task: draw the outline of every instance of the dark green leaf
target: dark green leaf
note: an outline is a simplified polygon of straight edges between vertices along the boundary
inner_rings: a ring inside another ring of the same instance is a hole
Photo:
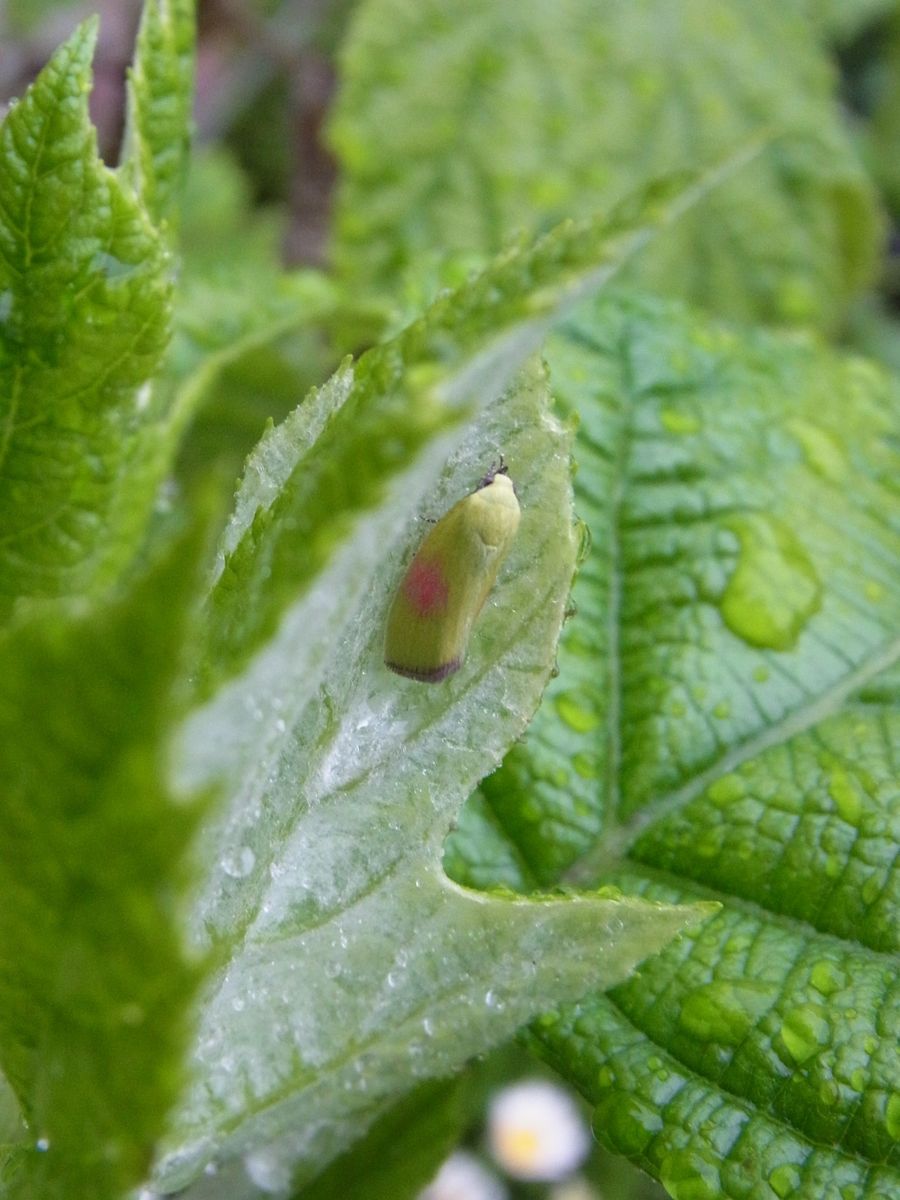
[[[453,1081],[430,1081],[418,1087],[377,1120],[368,1133],[348,1154],[339,1159],[311,1184],[298,1194],[297,1200],[345,1200],[349,1197],[365,1196],[367,1200],[411,1200],[434,1176],[445,1157],[455,1148],[472,1117],[470,1106],[472,1091],[464,1079]]]
[[[900,876],[896,859],[900,799],[895,778],[900,746],[900,519],[898,505],[900,398],[895,382],[868,361],[836,355],[816,342],[729,331],[665,303],[623,298],[587,309],[550,339],[547,358],[562,406],[579,412],[577,502],[593,533],[593,548],[575,586],[578,613],[566,625],[556,678],[526,739],[483,786],[481,804],[453,848],[457,877],[486,820],[491,824],[490,858],[498,862],[501,829],[525,884],[557,878],[586,852],[574,875],[660,900],[719,899],[726,907],[693,939],[683,939],[606,997],[590,998],[535,1027],[534,1041],[598,1106],[596,1128],[603,1142],[661,1178],[673,1196],[738,1197],[761,1185],[791,1197],[887,1197],[898,1189]],[[486,857],[475,851],[474,866],[484,884]]]
[[[144,1177],[169,1107],[177,1097],[199,967],[189,961],[176,927],[189,880],[185,859],[200,813],[163,784],[169,728],[184,702],[180,665],[196,575],[197,537],[189,537],[123,598],[100,608],[46,613],[17,624],[0,643],[0,962],[0,1061],[28,1121],[30,1141],[4,1168],[9,1194],[27,1200],[113,1200]],[[9,1183],[12,1171],[20,1173],[16,1189]]]

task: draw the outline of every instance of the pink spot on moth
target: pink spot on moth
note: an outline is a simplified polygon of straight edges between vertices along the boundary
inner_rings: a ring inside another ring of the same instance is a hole
[[[444,612],[448,601],[449,587],[442,568],[438,562],[433,561],[414,561],[410,567],[403,583],[403,590],[406,598],[420,616],[429,616]]]

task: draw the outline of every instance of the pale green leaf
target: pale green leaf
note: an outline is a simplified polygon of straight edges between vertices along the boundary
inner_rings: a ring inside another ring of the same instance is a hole
[[[568,591],[576,549],[569,504],[568,437],[546,413],[544,375],[535,367],[468,431],[448,470],[416,513],[412,496],[395,497],[349,530],[302,599],[291,604],[275,637],[188,722],[180,755],[182,787],[217,784],[227,792],[227,809],[206,835],[202,857],[211,867],[192,919],[196,938],[217,947],[224,965],[204,1004],[193,1064],[194,1085],[176,1112],[158,1179],[167,1188],[189,1183],[212,1159],[221,1185],[235,1188],[245,1175],[269,1187],[301,1182],[361,1135],[387,1104],[420,1080],[449,1074],[471,1056],[506,1038],[536,1012],[584,990],[586,976],[606,987],[702,913],[700,909],[653,909],[617,896],[516,897],[465,892],[449,881],[440,869],[440,843],[466,794],[528,722],[552,666],[555,639]],[[421,517],[439,513],[478,479],[501,447],[522,495],[523,523],[491,603],[476,629],[466,665],[441,687],[418,684],[389,674],[382,662],[385,613],[401,564],[421,536]],[[290,462],[275,463],[272,452],[289,453],[292,438],[327,461],[336,452],[317,402],[307,401],[289,425],[268,439],[268,477],[249,477],[238,499],[237,529],[267,493],[284,487]]]

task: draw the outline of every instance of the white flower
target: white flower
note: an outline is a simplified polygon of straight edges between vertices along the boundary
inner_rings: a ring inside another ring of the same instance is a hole
[[[512,1177],[523,1180],[552,1181],[564,1178],[582,1163],[589,1152],[591,1141],[589,1132],[571,1096],[557,1085],[541,1080],[532,1080],[503,1089],[492,1099],[488,1120],[488,1134],[491,1153],[500,1166]]]
[[[465,1151],[456,1151],[446,1160],[435,1178],[418,1196],[418,1200],[506,1200],[507,1191],[504,1185],[473,1155]]]
[[[549,1200],[602,1200],[600,1193],[588,1182],[582,1178],[576,1176],[569,1180],[556,1184],[549,1193]]]

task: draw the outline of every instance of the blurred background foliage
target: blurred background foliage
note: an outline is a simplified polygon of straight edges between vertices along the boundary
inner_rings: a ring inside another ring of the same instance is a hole
[[[397,73],[407,99],[415,93],[417,10],[398,5],[394,57],[377,53],[378,21],[385,8],[344,0],[199,0],[199,42],[195,120],[196,159],[182,225],[183,290],[175,321],[174,364],[189,367],[209,346],[209,315],[224,356],[216,375],[215,402],[202,405],[182,447],[182,480],[190,482],[203,468],[234,476],[268,419],[281,419],[309,386],[325,378],[344,351],[365,346],[442,284],[452,286],[496,246],[477,229],[468,245],[472,216],[451,189],[444,210],[426,194],[419,217],[417,182],[402,184],[394,201],[389,178],[376,180],[373,203],[364,204],[369,167],[346,139],[339,111],[329,130],[348,31],[355,74],[379,101],[369,118],[370,152],[382,166],[392,138],[428,138],[428,117],[405,133],[392,126],[389,80]],[[804,256],[812,263],[799,269],[795,296],[785,278],[769,293],[765,265],[746,253],[739,225],[711,236],[734,248],[728,280],[718,259],[697,265],[697,278],[675,287],[703,304],[703,288],[719,314],[790,321],[791,312],[872,356],[900,369],[900,8],[894,0],[747,5],[736,0],[734,37],[755,44],[722,54],[736,78],[764,60],[768,21],[776,28],[786,9],[825,42],[825,57],[811,48],[778,111],[778,66],[764,88],[774,88],[777,118],[815,126],[823,110],[820,96],[803,109],[807,77],[827,91],[833,84],[820,78],[821,61],[833,64],[841,120],[824,136],[825,158],[813,163],[786,157],[779,180],[760,185],[798,205],[794,214],[759,208],[755,222],[770,222],[774,238],[790,219],[806,220]],[[0,0],[0,109],[22,91],[79,20],[97,11],[101,18],[91,109],[104,159],[116,163],[123,128],[125,75],[140,14],[140,0]],[[591,210],[618,189],[627,193],[647,170],[658,173],[691,146],[656,144],[648,164],[637,146],[629,163],[622,149],[640,138],[603,116],[598,154],[611,164],[606,184],[574,172],[555,200],[542,193],[534,203],[539,227],[581,207]],[[306,293],[321,317],[260,347],[231,345],[248,328],[247,307],[279,305],[296,312],[297,297],[272,296],[273,268],[289,268],[280,286]],[[752,126],[755,82],[744,80],[720,116],[702,113],[695,154],[700,162],[726,151]],[[503,154],[521,154],[521,145],[498,152],[497,175],[485,183],[502,218],[495,243],[523,225],[521,187]],[[647,26],[647,87],[678,86],[679,66],[669,82],[665,39]],[[684,272],[683,250],[660,248],[641,281],[652,288]],[[603,2],[598,4],[598,35],[614,56],[632,36],[625,17],[618,33]],[[486,148],[476,127],[462,152],[464,172],[480,170]],[[405,257],[386,276],[377,256],[385,231]],[[831,236],[820,261],[844,259],[844,278],[818,270],[815,241]],[[848,132],[865,170],[850,178],[842,142]],[[585,157],[569,125],[560,132],[560,155]],[[829,187],[842,229],[818,225]],[[682,44],[671,53],[691,56],[693,40],[707,35],[685,21]],[[678,107],[705,103],[702,85],[696,96],[675,97],[674,129],[685,117]],[[455,65],[437,58],[422,75],[438,80]],[[335,266],[341,297],[328,300],[325,274]],[[611,112],[628,80],[633,63],[609,92]],[[716,215],[703,213],[686,242],[696,241]],[[343,193],[333,146],[337,146],[348,171]],[[534,176],[534,187],[553,188],[553,170]],[[603,110],[603,82],[584,111]],[[435,155],[439,172],[444,146],[428,143],[422,153]],[[464,4],[458,12],[462,38],[472,14]],[[882,241],[882,264],[873,267],[870,248]],[[564,120],[571,95],[546,120]],[[205,345],[196,344],[198,313],[203,315]],[[539,56],[525,65],[525,76],[541,67]],[[827,175],[833,138],[836,177]],[[507,56],[492,69],[510,72]],[[753,203],[753,191],[730,203]],[[509,81],[498,77],[488,96]]]
[[[280,342],[222,357],[213,404],[205,405],[184,444],[181,466],[185,482],[211,468],[233,476],[267,420],[282,418],[308,387],[324,378],[348,343],[369,341],[387,316],[361,302],[355,317],[342,300],[340,337],[328,337],[328,282],[318,271],[329,267],[329,242],[339,172],[324,132],[337,90],[341,41],[356,5],[353,0],[200,0],[195,130],[201,157],[189,184],[182,227],[184,300],[176,316],[173,360],[188,377],[200,337],[228,350],[233,329],[245,328],[245,307],[292,303],[292,297],[272,295],[276,267],[290,268],[281,287],[300,291],[327,318],[298,332],[295,321]],[[885,224],[884,255],[875,286],[854,303],[836,335],[900,371],[900,95],[900,6],[887,0],[845,4],[838,0],[783,0],[804,11],[826,41],[835,70],[843,118],[868,173],[879,189]],[[0,0],[0,111],[25,88],[80,19],[99,11],[101,22],[91,106],[103,158],[116,162],[123,128],[125,70],[131,59],[141,0]],[[665,1195],[661,1186],[596,1147],[569,1196],[648,1200]],[[467,1143],[474,1152],[483,1151],[484,1115],[492,1089],[536,1068],[516,1050],[503,1052],[473,1070],[465,1082],[463,1100],[472,1118]],[[507,1195],[522,1199],[565,1194],[541,1185],[506,1180]],[[469,265],[465,258],[441,266],[443,282]],[[195,330],[191,315],[203,312]]]
[[[353,0],[199,0],[199,51],[195,118],[197,146],[222,145],[234,155],[245,176],[248,201],[257,206],[279,206],[280,255],[287,266],[326,266],[329,221],[338,168],[321,135],[337,87],[337,57],[345,31],[357,5]],[[846,4],[792,0],[787,6],[807,11],[828,42],[837,70],[844,114],[870,172],[881,187],[892,222],[889,261],[883,282],[894,305],[898,290],[896,222],[900,216],[900,12],[894,0],[860,0]],[[0,0],[0,105],[21,94],[53,50],[82,18],[98,11],[101,24],[91,108],[105,159],[115,163],[123,125],[124,71],[130,60],[141,7],[140,0]],[[207,194],[205,204],[217,206],[221,199]]]

